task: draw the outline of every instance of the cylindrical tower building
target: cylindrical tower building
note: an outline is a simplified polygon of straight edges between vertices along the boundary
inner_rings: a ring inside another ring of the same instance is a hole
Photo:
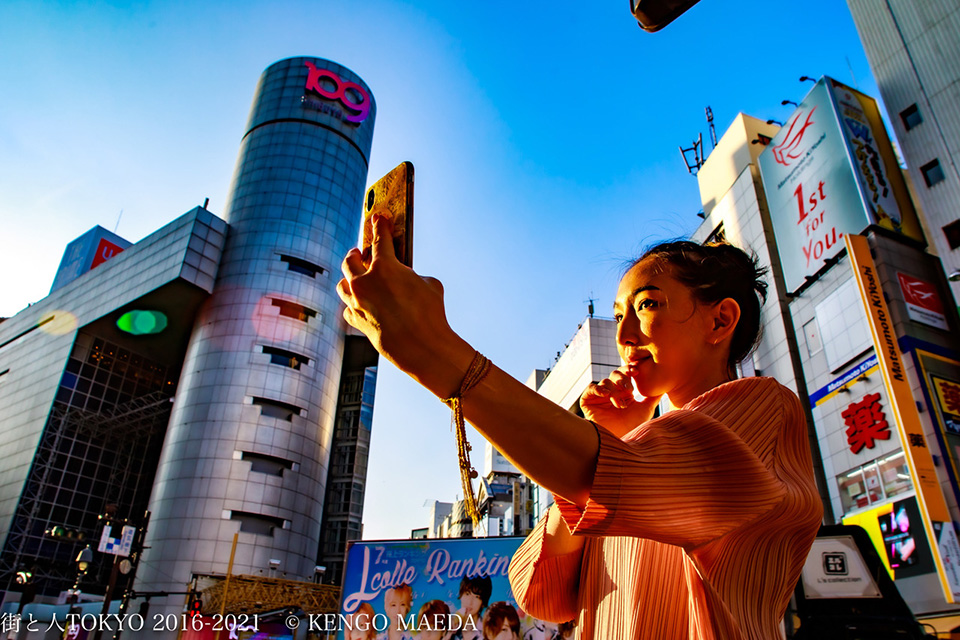
[[[193,574],[225,573],[235,532],[240,535],[232,572],[308,580],[314,577],[345,335],[336,289],[341,261],[357,240],[375,115],[372,94],[360,78],[341,65],[317,58],[290,58],[271,65],[260,78],[225,211],[229,229],[214,291],[201,311],[193,329],[151,499],[152,518],[136,589],[181,591]]]

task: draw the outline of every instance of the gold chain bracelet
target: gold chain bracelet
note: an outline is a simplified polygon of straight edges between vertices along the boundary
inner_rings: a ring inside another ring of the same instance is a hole
[[[464,395],[471,389],[478,385],[489,372],[491,364],[489,360],[477,351],[474,356],[463,379],[459,391],[455,396],[441,401],[452,409],[452,423],[455,429],[458,452],[458,461],[467,511],[475,527],[478,525],[480,517],[471,481],[478,476],[477,471],[472,467],[469,454],[472,448],[466,437],[466,432],[462,404]]]

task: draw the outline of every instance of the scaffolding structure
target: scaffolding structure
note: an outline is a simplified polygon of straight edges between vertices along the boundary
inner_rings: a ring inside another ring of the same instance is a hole
[[[57,483],[52,480],[63,469],[62,457],[75,440],[109,442],[114,456],[103,497],[103,505],[115,504],[126,510],[134,509],[137,496],[152,480],[143,485],[143,460],[134,451],[158,445],[162,440],[172,406],[172,399],[163,391],[156,391],[116,406],[108,412],[94,412],[55,401],[46,425],[0,560],[0,573],[10,576],[24,566],[31,565],[35,580],[47,587],[44,591],[66,587],[75,580],[77,570],[72,561],[83,538],[60,540],[45,539],[44,533],[49,525],[65,525],[86,535],[86,542],[96,544],[97,512],[90,512],[84,522],[52,522],[47,494],[56,489]]]
[[[340,588],[335,586],[253,575],[230,575],[228,583],[225,575],[203,574],[194,577],[194,591],[199,592],[202,603],[201,612],[205,615],[213,615],[222,613],[256,615],[291,608],[299,609],[306,614],[336,614],[339,610]]]

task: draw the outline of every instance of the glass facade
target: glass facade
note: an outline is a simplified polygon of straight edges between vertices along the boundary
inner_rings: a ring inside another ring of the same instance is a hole
[[[145,512],[176,385],[176,370],[103,339],[80,333],[69,358],[2,553],[2,566],[5,571],[31,570],[40,593],[54,595],[72,586],[76,577],[75,557],[88,544],[96,549],[102,525],[98,518],[112,504],[118,514],[139,516]],[[94,589],[107,583],[111,562],[102,554],[94,554],[94,565],[81,588]]]
[[[325,583],[340,584],[347,543],[362,537],[362,518],[377,372],[377,354],[365,338],[349,337],[346,348],[345,367],[341,380],[337,413],[325,502],[323,523],[318,555],[320,565],[326,568],[323,578]]]

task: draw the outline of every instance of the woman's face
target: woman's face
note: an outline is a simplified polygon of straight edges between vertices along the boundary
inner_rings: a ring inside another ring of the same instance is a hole
[[[710,330],[714,323],[713,305],[697,302],[689,288],[672,276],[670,267],[660,267],[656,260],[647,259],[634,266],[621,280],[614,306],[617,331],[618,350],[628,373],[634,380],[638,391],[645,397],[670,396],[672,401],[682,400],[681,405],[713,386],[704,382],[716,374],[719,366],[725,369],[725,358],[710,341],[713,335]]]

